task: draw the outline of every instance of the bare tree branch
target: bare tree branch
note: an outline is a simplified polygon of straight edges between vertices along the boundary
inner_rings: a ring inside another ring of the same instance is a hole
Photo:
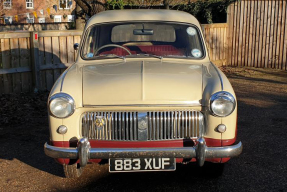
[[[78,4],[77,5],[81,7],[84,13],[85,13],[89,16],[91,16],[95,14],[105,10],[105,7],[104,3],[99,0],[76,0],[74,1]]]

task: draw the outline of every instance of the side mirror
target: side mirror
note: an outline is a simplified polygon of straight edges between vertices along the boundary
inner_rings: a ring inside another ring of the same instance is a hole
[[[74,50],[78,50],[79,46],[79,43],[75,43],[74,46]]]

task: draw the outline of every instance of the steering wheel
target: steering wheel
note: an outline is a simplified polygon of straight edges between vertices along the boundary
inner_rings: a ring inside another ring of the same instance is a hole
[[[130,51],[126,48],[120,45],[114,44],[106,44],[108,45],[104,45],[97,49],[94,54],[95,55],[102,49],[106,48],[107,47],[116,47],[124,49],[125,51],[129,53],[129,55],[132,55]]]

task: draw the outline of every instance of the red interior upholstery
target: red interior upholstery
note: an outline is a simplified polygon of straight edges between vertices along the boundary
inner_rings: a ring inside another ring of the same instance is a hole
[[[172,55],[185,55],[184,52],[184,51],[177,49],[174,47],[170,45],[153,45],[149,46],[127,46],[126,48],[133,54],[141,54],[139,53],[148,54],[152,54],[161,56]],[[108,54],[113,54],[121,56],[124,56],[128,54],[124,49],[120,48],[112,47],[110,47],[102,50],[104,51],[99,53],[103,55]],[[108,52],[107,50],[108,48]]]

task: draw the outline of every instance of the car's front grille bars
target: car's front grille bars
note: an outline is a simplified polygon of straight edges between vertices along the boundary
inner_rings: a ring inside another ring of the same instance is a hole
[[[82,136],[90,139],[101,140],[135,141],[139,140],[138,133],[139,135],[138,116],[139,112],[88,112],[83,114],[82,119]],[[147,128],[146,132],[148,141],[165,140],[179,139],[190,138],[197,138],[201,136],[203,131],[203,116],[201,112],[197,111],[167,111],[163,112],[159,111],[157,112],[153,111],[151,112],[146,112],[147,122]]]

